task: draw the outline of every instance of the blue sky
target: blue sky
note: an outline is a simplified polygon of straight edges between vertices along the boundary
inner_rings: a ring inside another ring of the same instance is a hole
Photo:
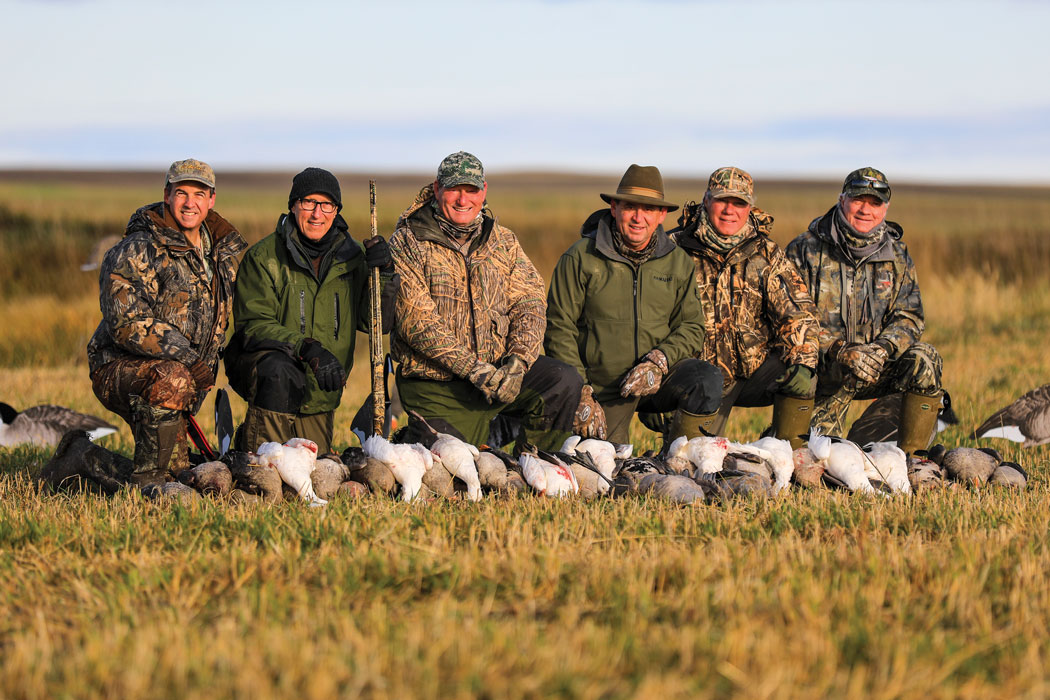
[[[173,159],[194,156],[218,168],[296,169],[307,164],[362,171],[431,171],[445,154],[462,148],[478,154],[490,170],[537,169],[619,173],[631,162],[659,165],[665,173],[702,176],[721,165],[735,164],[761,176],[837,177],[859,165],[875,165],[895,179],[1050,183],[1050,41],[1050,3],[1015,0],[996,2],[665,1],[353,2],[229,2],[169,3],[115,0],[0,0],[4,106],[0,113],[0,167],[166,167]]]

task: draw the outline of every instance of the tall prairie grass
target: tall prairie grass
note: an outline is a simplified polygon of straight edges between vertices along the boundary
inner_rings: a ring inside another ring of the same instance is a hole
[[[1050,567],[1050,497],[1046,448],[1024,451],[1010,444],[1002,451],[1028,468],[1033,486],[1026,492],[947,490],[904,499],[850,497],[833,492],[795,492],[774,501],[682,508],[644,499],[580,503],[529,498],[407,505],[377,498],[334,502],[321,513],[292,502],[269,508],[206,501],[192,507],[153,505],[130,491],[109,499],[39,494],[32,481],[50,451],[30,448],[0,449],[0,697],[252,697],[795,698],[1038,698],[1050,695],[1050,594],[1045,573]],[[1050,289],[1047,278],[1050,190],[928,187],[897,185],[892,215],[904,225],[924,293],[928,341],[939,347],[961,424],[940,436],[949,445],[972,444],[967,434],[987,413],[1049,379]],[[76,268],[98,237],[121,230],[131,210],[160,196],[156,174],[0,176],[0,400],[23,406],[54,402],[107,417],[122,429],[103,444],[130,455],[130,431],[92,397],[82,349],[98,320],[96,275]],[[545,277],[616,178],[528,175],[490,178],[490,204],[502,222],[515,230]],[[265,235],[285,206],[289,176],[220,176],[218,209],[255,241]],[[775,235],[783,245],[835,201],[836,184],[759,182],[760,205],[777,215]],[[427,176],[380,178],[380,228],[385,234]],[[349,420],[368,391],[363,344],[336,419],[336,444],[351,444]],[[367,230],[366,177],[349,175],[342,180],[347,219],[358,237]],[[735,411],[728,430],[735,438],[755,437],[768,421],[768,408]],[[670,181],[671,199],[700,198],[703,181]],[[655,437],[635,424],[632,436],[641,449],[657,445]],[[211,434],[210,410],[198,417]]]

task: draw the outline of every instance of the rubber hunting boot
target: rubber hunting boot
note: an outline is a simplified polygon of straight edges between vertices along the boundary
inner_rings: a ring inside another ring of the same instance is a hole
[[[292,437],[296,437],[293,433],[293,424],[295,416],[289,413],[283,413],[249,405],[243,422],[236,431],[235,438],[235,448],[240,451],[255,452],[263,442],[278,442],[283,444]]]
[[[139,486],[151,484],[162,484],[168,480],[170,459],[178,441],[180,434],[185,435],[185,421],[180,411],[150,405],[135,395],[131,400],[131,424],[135,447],[133,462],[133,471],[129,478],[131,482]]]
[[[805,440],[800,435],[808,435],[813,412],[814,400],[810,398],[797,398],[778,393],[774,395],[772,420],[775,438],[789,440],[792,450],[800,448]]]
[[[694,414],[678,408],[673,415],[665,438],[664,445],[665,450],[678,437],[694,438],[707,434],[716,435],[721,433],[725,425],[728,415],[724,415],[718,412],[709,414]]]
[[[939,411],[941,407],[941,395],[929,396],[910,392],[906,392],[903,398],[900,416],[898,434],[898,446],[905,452],[910,455],[917,451],[928,448],[935,433]]]

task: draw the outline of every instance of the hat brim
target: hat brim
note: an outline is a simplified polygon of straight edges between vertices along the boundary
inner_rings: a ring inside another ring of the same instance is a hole
[[[600,196],[603,201],[610,203],[614,200],[622,201],[639,204],[662,207],[666,208],[670,212],[678,209],[679,205],[659,199],[639,195],[617,194],[613,194],[601,193]]]
[[[874,196],[884,203],[888,203],[890,200],[892,192],[890,191],[882,191],[871,188],[848,188],[843,190],[842,194],[848,197],[853,198],[868,195]]]
[[[209,188],[211,189],[215,189],[215,184],[190,175],[178,176],[167,181],[168,185],[184,182],[194,182]]]
[[[723,191],[717,193],[708,191],[711,199],[725,199],[734,198],[742,200],[752,207],[755,205],[754,197],[741,192]]]

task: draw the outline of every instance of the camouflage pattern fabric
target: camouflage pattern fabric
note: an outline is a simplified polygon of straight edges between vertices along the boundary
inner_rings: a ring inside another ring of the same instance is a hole
[[[195,159],[187,159],[172,163],[165,177],[165,185],[187,181],[198,182],[215,190],[215,174],[210,165]]]
[[[429,202],[433,199],[432,184],[422,189],[412,205],[402,214],[389,244],[401,284],[395,303],[395,326],[391,336],[392,353],[404,377],[446,380],[465,378],[480,361],[496,365],[509,354],[517,355],[529,368],[540,354],[546,322],[546,305],[543,280],[525,253],[515,235],[486,212],[482,228],[465,255],[439,229]]]
[[[819,325],[816,310],[801,276],[776,243],[769,238],[773,218],[758,209],[752,209],[750,220],[753,235],[724,255],[700,243],[696,227],[699,222],[698,208],[703,205],[689,204],[680,220],[693,224],[670,232],[677,242],[691,257],[695,266],[695,279],[708,331],[698,358],[714,364],[722,370],[726,392],[735,383],[750,377],[774,350],[785,365],[801,364],[815,370],[818,364]]]
[[[480,189],[484,187],[485,181],[483,166],[477,157],[464,151],[460,151],[447,156],[439,165],[436,178],[440,187],[445,188],[466,184],[471,185]]]
[[[185,365],[176,361],[129,356],[125,356],[103,366],[91,374],[93,392],[105,408],[119,415],[130,424],[132,418],[131,414],[132,396],[139,397],[149,405],[168,410],[189,411],[195,407],[198,398],[193,378]]]
[[[811,426],[826,435],[846,436],[844,421],[851,402],[855,399],[872,399],[896,393],[907,392],[936,397],[941,394],[943,361],[936,349],[931,345],[919,342],[909,347],[898,359],[887,364],[877,382],[873,384],[859,387],[855,376],[840,376],[844,369],[841,365],[837,365],[839,376],[838,380],[827,381],[819,387]]]
[[[131,356],[176,361],[188,366],[200,361],[216,372],[219,350],[224,340],[231,307],[239,254],[248,246],[234,227],[213,210],[206,217],[205,226],[213,241],[208,261],[214,272],[210,281],[207,266],[195,247],[187,241],[161,202],[140,208],[130,219],[123,239],[106,254],[100,270],[100,305],[103,318],[86,347],[91,373],[114,361]]]
[[[820,384],[826,383],[833,360],[825,356],[836,339],[849,343],[871,343],[877,341],[887,349],[890,361],[900,358],[905,351],[920,340],[924,327],[924,313],[914,265],[905,245],[900,241],[903,231],[897,223],[887,222],[889,233],[885,246],[855,265],[850,255],[831,239],[830,230],[836,205],[824,215],[814,220],[807,231],[791,242],[786,251],[787,258],[795,264],[816,306],[821,328],[820,341]]]
[[[753,207],[755,203],[753,178],[744,170],[733,167],[723,167],[713,172],[709,178],[707,193],[710,197],[715,199],[735,197],[743,200]]]
[[[844,180],[842,193],[850,197],[858,197],[864,195],[872,195],[884,202],[890,201],[892,191],[886,177],[881,171],[870,167],[865,167],[850,172]],[[880,188],[879,183],[886,186]]]

